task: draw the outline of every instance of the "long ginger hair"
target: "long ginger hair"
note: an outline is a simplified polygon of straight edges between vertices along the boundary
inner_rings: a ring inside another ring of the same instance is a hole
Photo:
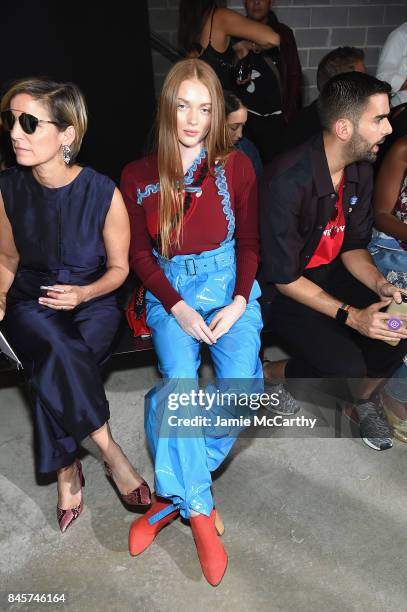
[[[208,133],[203,144],[207,153],[207,160],[209,171],[213,172],[215,163],[223,163],[231,149],[225,118],[224,99],[220,83],[213,69],[204,61],[197,59],[186,59],[180,61],[173,66],[165,80],[160,97],[157,120],[157,157],[160,187],[159,204],[159,224],[160,250],[163,257],[168,257],[172,246],[179,246],[183,227],[184,197],[183,185],[184,175],[177,132],[177,102],[178,92],[182,82],[186,80],[197,80],[207,87],[210,95],[212,105],[211,114],[211,121]]]

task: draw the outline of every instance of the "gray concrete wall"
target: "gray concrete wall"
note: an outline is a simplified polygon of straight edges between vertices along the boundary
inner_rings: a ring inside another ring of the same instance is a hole
[[[304,102],[307,103],[316,97],[315,79],[317,66],[322,56],[331,49],[341,45],[352,45],[362,47],[366,53],[366,63],[370,72],[375,73],[380,50],[389,32],[407,19],[407,0],[275,0],[275,11],[281,21],[293,28],[296,37],[303,69]],[[149,0],[151,28],[176,45],[177,34],[178,0]],[[157,54],[153,53],[156,89],[158,94],[164,77],[170,66],[169,62]],[[243,12],[243,0],[228,0],[229,7]]]

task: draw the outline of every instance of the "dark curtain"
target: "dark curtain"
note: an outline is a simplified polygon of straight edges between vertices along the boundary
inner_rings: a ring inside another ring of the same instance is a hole
[[[89,127],[78,162],[89,165],[118,181],[124,164],[144,154],[155,112],[155,99],[149,28],[147,0],[139,0],[130,3],[120,0],[107,4],[73,0],[66,4],[48,0],[39,2],[21,0],[15,3],[6,3],[2,12],[2,31],[0,39],[0,56],[3,62],[0,74],[1,94],[5,91],[9,83],[17,78],[29,76],[47,76],[58,81],[72,81],[79,85],[85,95],[89,111]]]

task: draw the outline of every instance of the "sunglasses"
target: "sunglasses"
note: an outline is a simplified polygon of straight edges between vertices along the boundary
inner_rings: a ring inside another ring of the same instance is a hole
[[[39,123],[50,123],[56,125],[58,124],[54,121],[48,120],[42,120],[30,114],[23,112],[20,114],[18,118],[15,116],[11,110],[5,110],[0,113],[1,118],[4,129],[10,131],[12,130],[17,119],[18,119],[20,125],[23,131],[27,134],[33,134],[35,131]]]

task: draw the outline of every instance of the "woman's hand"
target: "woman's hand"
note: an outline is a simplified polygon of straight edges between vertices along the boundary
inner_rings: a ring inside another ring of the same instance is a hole
[[[0,293],[0,320],[1,322],[4,318],[6,310],[6,294],[4,293]]]
[[[44,306],[57,310],[72,310],[86,300],[86,286],[64,285],[53,285],[53,288],[61,290],[61,292],[57,291],[47,290],[45,296],[39,298],[38,302]]]
[[[256,44],[246,40],[242,40],[233,45],[233,49],[235,52],[239,60],[244,59],[253,48],[254,44]]]
[[[241,295],[236,296],[231,304],[221,309],[214,317],[209,326],[213,333],[216,339],[227,333],[233,325],[243,314],[246,308],[246,300]]]
[[[200,314],[183,300],[181,300],[174,305],[170,310],[183,330],[189,335],[210,345],[216,342],[216,338]]]

